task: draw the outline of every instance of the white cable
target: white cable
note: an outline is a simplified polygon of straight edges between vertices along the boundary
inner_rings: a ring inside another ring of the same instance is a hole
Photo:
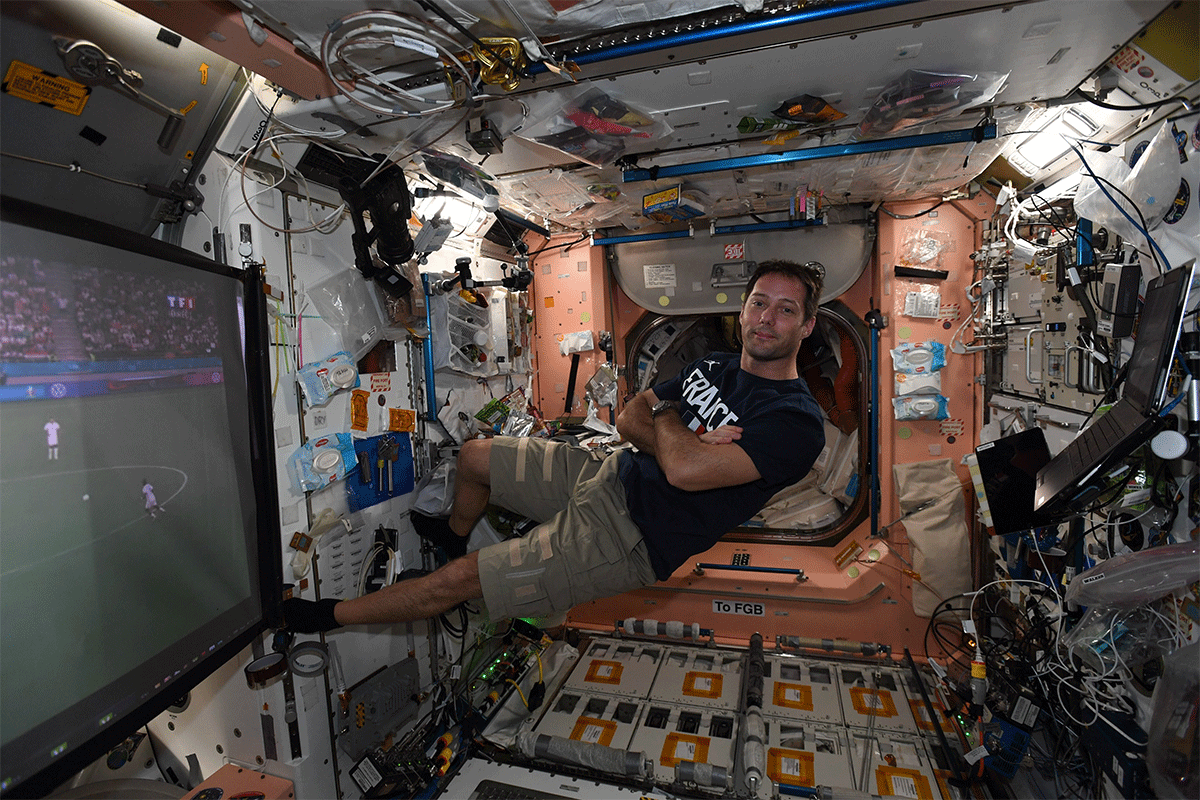
[[[426,19],[419,19],[398,12],[379,10],[351,13],[341,18],[326,31],[320,46],[320,61],[326,74],[341,94],[360,107],[385,116],[406,118],[432,115],[466,103],[471,97],[454,98],[455,89],[451,71],[457,72],[463,84],[473,90],[473,78],[458,54],[470,50]],[[350,57],[358,51],[377,50],[381,48],[406,50],[423,56],[414,63],[428,65],[431,61],[442,66],[448,91],[445,100],[431,100],[401,87],[381,75],[377,67],[359,63]],[[381,102],[368,101],[368,92],[379,97]],[[335,74],[335,64],[345,74],[342,79]],[[403,103],[416,108],[405,108]]]

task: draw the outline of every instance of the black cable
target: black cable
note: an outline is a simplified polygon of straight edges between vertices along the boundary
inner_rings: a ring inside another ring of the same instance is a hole
[[[431,11],[447,22],[461,34],[468,37],[474,44],[487,52],[507,67],[517,77],[529,77],[528,71],[512,63],[491,48],[458,22],[454,17],[443,10],[430,0],[417,0],[418,4],[422,6],[426,11]]]
[[[565,248],[569,248],[581,243],[589,238],[589,234],[585,234],[578,239],[564,244],[557,245],[553,247],[547,246],[540,249],[530,254],[530,257],[538,255],[544,252]]]
[[[276,98],[268,112],[262,131],[266,132],[269,128],[276,107],[283,94],[283,89],[277,89],[276,94]],[[260,136],[255,143],[250,155],[248,158],[253,159],[256,155],[259,148],[265,136]]]
[[[881,206],[878,210],[887,215],[895,219],[902,220],[906,220],[915,219],[927,215],[938,208],[946,202],[944,198],[927,210],[911,215],[898,215],[886,209]]]
[[[1150,103],[1131,105],[1121,105],[1111,104],[1089,95],[1079,90],[1077,94],[1088,102],[1106,109],[1119,111],[1140,110],[1147,110],[1157,108],[1174,103],[1183,103],[1185,107],[1189,107],[1186,98],[1178,97],[1164,99]]]
[[[1138,216],[1141,226],[1141,230],[1147,238],[1150,238],[1149,229],[1145,218],[1136,202],[1125,193],[1115,184],[1111,181],[1098,175],[1091,175],[1090,177],[1098,182],[1106,185],[1128,202]],[[1153,245],[1150,249],[1150,255],[1159,274],[1163,274],[1163,269]]]

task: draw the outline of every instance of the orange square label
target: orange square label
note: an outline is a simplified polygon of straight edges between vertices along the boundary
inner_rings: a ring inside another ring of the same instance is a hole
[[[592,660],[585,677],[585,682],[619,685],[621,681],[621,675],[623,671],[623,665],[618,662],[603,660]]]
[[[415,411],[408,409],[389,408],[389,430],[399,432],[415,432]]]
[[[815,776],[814,757],[813,753],[798,750],[779,748],[770,748],[768,752],[768,774],[771,780],[779,783],[800,786],[811,787],[815,785]]]
[[[909,701],[912,712],[917,725],[923,731],[934,731],[935,727],[933,722],[929,719],[929,715],[923,700],[911,699]],[[944,709],[940,702],[933,702],[934,710],[943,731],[949,733],[953,731],[950,721],[944,713]]]
[[[719,698],[722,692],[723,678],[722,674],[696,671],[689,671],[685,676],[683,687],[683,694],[687,696],[710,698]]]
[[[351,395],[351,429],[356,431],[365,432],[367,429],[369,418],[369,409],[368,404],[370,393],[364,390],[358,389],[353,389]]]
[[[962,796],[957,789],[952,788],[949,783],[952,776],[949,771],[935,769],[934,773],[941,795],[944,800],[959,800]]]
[[[545,296],[544,299],[544,308],[554,308],[554,298],[551,296]]]
[[[697,762],[706,762],[708,758],[708,753],[710,742],[709,738],[674,732],[670,732],[666,738],[660,756],[659,762],[662,767],[672,769],[679,763],[688,761]]]
[[[860,714],[871,716],[890,717],[898,716],[898,712],[890,691],[878,689],[871,689],[864,687],[851,687],[849,691],[854,709]]]
[[[807,711],[813,711],[812,687],[804,684],[796,684],[777,682],[774,687],[773,702],[775,706]]]
[[[880,795],[911,798],[915,800],[938,800],[934,796],[929,779],[923,774],[916,770],[886,766],[881,766],[876,769],[877,788]]]
[[[617,723],[612,720],[602,720],[581,716],[577,720],[569,738],[578,741],[605,746],[610,745],[617,730]]]

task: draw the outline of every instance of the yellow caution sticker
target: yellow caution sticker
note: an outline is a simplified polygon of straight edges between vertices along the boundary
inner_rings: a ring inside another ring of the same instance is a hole
[[[10,63],[0,90],[10,95],[57,109],[77,116],[81,114],[90,96],[91,88],[33,66],[15,60]]]

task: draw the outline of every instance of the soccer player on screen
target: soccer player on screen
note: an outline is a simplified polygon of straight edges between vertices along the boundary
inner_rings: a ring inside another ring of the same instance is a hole
[[[145,499],[145,509],[152,519],[156,517],[158,512],[161,510],[156,499],[153,486],[148,482],[144,478],[142,488],[142,493]]]
[[[60,426],[54,418],[50,418],[47,423],[43,426],[46,433],[48,453],[48,460],[58,460],[58,433]]]

